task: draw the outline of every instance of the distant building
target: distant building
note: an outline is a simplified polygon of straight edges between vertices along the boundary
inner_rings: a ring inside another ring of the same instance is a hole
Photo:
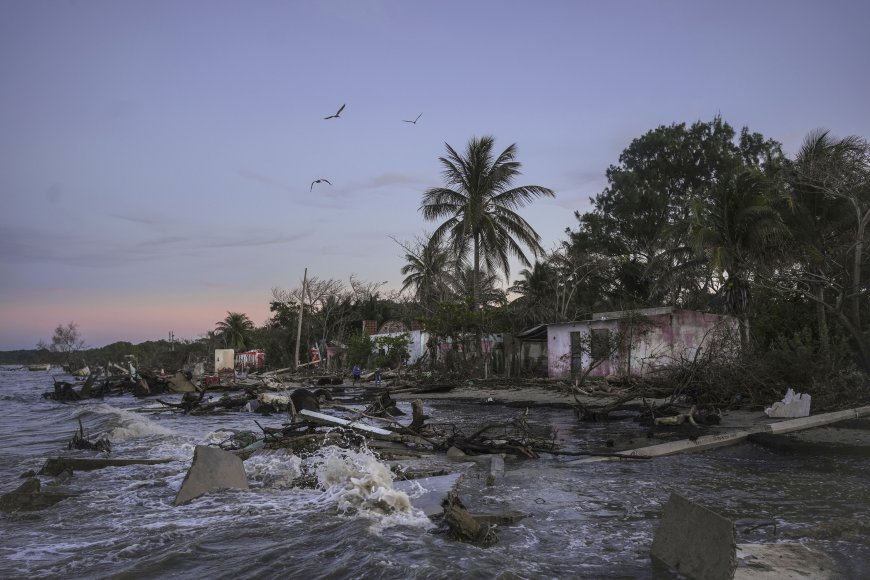
[[[263,350],[252,350],[250,351],[240,352],[235,354],[235,367],[243,369],[248,368],[255,369],[253,368],[259,369],[263,368],[265,360],[265,354]]]
[[[570,378],[593,366],[589,376],[646,376],[657,369],[671,365],[683,359],[691,360],[699,350],[711,345],[714,339],[724,334],[737,332],[738,323],[735,317],[667,307],[626,311],[595,313],[590,320],[538,325],[514,337],[523,344],[537,344],[537,351],[528,347],[520,351],[531,353],[538,359],[545,358],[548,378]]]

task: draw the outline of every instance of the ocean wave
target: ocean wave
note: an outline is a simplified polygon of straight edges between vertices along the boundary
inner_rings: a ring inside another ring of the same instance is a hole
[[[174,431],[168,428],[144,415],[124,410],[105,403],[83,407],[76,417],[81,418],[90,415],[94,415],[101,428],[105,430],[112,441],[132,439],[153,436],[160,436],[175,435]]]

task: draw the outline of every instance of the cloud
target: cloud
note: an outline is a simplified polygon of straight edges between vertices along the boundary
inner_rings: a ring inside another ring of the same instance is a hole
[[[91,233],[70,232],[17,228],[1,228],[0,233],[0,262],[11,264],[29,264],[46,263],[95,268],[114,268],[122,265],[175,258],[179,255],[196,256],[207,250],[215,248],[233,248],[260,247],[289,244],[305,238],[313,233],[313,229],[298,230],[292,234],[257,231],[223,232],[216,234],[210,231],[192,232],[186,227],[184,235],[165,234],[152,237],[131,236],[127,239],[105,239],[98,236],[99,232]]]
[[[241,169],[237,171],[240,176],[271,187],[276,188],[288,193],[295,194],[299,192],[298,188],[294,188],[283,182],[270,176],[245,169]]]
[[[110,213],[109,216],[117,219],[147,226],[159,227],[162,228],[167,225],[167,220],[162,218],[152,217],[147,217],[138,212],[136,215],[114,214]]]
[[[383,187],[388,187],[396,185],[426,185],[424,178],[392,172],[388,172],[371,178],[356,186],[357,189],[371,189]]]

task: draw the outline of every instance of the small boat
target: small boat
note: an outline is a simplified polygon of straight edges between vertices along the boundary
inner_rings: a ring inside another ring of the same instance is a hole
[[[49,371],[52,365],[49,363],[44,364],[35,364],[27,365],[28,370],[33,371]]]

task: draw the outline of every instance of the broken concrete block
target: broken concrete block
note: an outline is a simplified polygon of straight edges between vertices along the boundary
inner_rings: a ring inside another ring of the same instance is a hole
[[[176,374],[171,378],[167,380],[168,385],[168,390],[175,393],[197,392],[197,389],[193,382],[189,381],[184,373],[180,372],[176,372]]]
[[[0,511],[4,512],[25,511],[30,511],[42,509],[53,505],[65,499],[70,498],[72,494],[56,492],[42,492],[40,480],[36,478],[29,478],[23,484],[13,491],[0,496]]]
[[[810,415],[811,395],[807,394],[796,394],[793,389],[789,388],[783,400],[773,403],[773,405],[765,410],[766,415],[770,417],[785,418],[793,418],[806,417]]]
[[[248,489],[249,487],[242,460],[234,454],[220,449],[202,445],[198,445],[195,449],[191,466],[173,503],[177,506],[190,501],[204,494],[214,490],[227,488]]]
[[[454,492],[462,477],[462,473],[453,473],[447,475],[423,478],[414,480],[395,481],[393,486],[395,490],[404,492],[409,495],[413,507],[421,510],[429,517],[442,514],[444,510],[442,503],[449,493]]]
[[[500,455],[491,455],[490,473],[489,474],[486,481],[487,485],[493,485],[497,478],[502,478],[504,475],[504,458]]]
[[[664,508],[662,519],[656,532],[650,553],[652,558],[674,569],[687,577],[702,580],[731,580],[737,565],[736,550],[736,533],[734,523],[730,520],[673,492]]]

